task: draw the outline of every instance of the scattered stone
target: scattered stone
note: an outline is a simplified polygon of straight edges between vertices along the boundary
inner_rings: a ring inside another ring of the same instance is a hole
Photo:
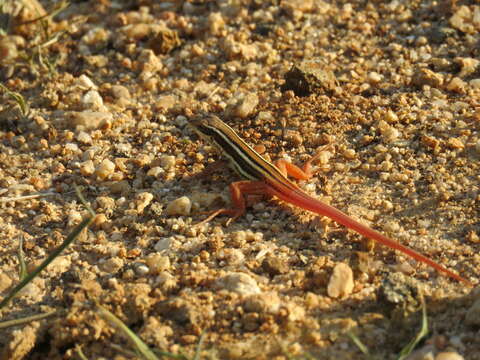
[[[458,6],[458,10],[453,14],[449,20],[450,25],[456,29],[469,34],[474,34],[480,31],[480,6],[475,6],[473,11],[466,5]]]
[[[263,270],[267,272],[270,276],[273,276],[287,273],[288,272],[290,268],[285,260],[275,256],[268,256],[263,260],[262,265]]]
[[[480,78],[476,78],[478,79],[473,79],[469,81],[469,86],[473,89],[477,90],[480,89]]]
[[[225,112],[227,117],[231,116],[235,116],[241,118],[246,118],[253,114],[257,105],[258,105],[259,100],[257,95],[253,93],[243,94],[245,93],[239,93],[230,100],[227,108]]]
[[[463,80],[458,77],[454,77],[447,85],[446,88],[447,90],[455,92],[461,94],[465,94],[466,92],[466,84]]]
[[[166,208],[165,213],[170,216],[175,215],[187,216],[190,215],[191,209],[192,204],[190,199],[186,196],[184,196],[174,200],[168,204]]]
[[[173,95],[166,95],[159,97],[155,104],[155,109],[158,111],[167,111],[172,108],[173,108],[177,101]]]
[[[53,262],[49,265],[48,269],[49,273],[53,276],[58,276],[64,273],[69,270],[72,264],[72,260],[70,255],[63,255],[55,258]]]
[[[442,352],[438,353],[435,357],[435,360],[464,360],[464,357],[457,353],[452,351],[448,351],[446,352]]]
[[[75,81],[75,84],[84,90],[98,90],[98,88],[95,84],[87,75],[83,74],[82,75],[78,77]]]
[[[17,45],[16,44],[10,36],[5,36],[0,39],[0,63],[3,64],[8,64],[14,62],[18,55]]]
[[[455,150],[461,149],[459,150],[464,149],[465,145],[464,144],[460,139],[456,138],[449,138],[446,144],[448,148],[453,149],[457,149]]]
[[[167,293],[176,289],[177,285],[177,281],[175,277],[167,271],[162,271],[158,276],[155,281],[157,286],[163,291]]]
[[[463,78],[467,76],[468,76],[476,71],[480,63],[480,60],[474,58],[468,57],[462,58],[464,57],[457,57],[456,59],[455,57],[455,62],[461,66],[461,70],[459,74],[458,73],[458,77]]]
[[[91,176],[95,171],[95,166],[92,160],[88,160],[79,164],[79,168],[80,172],[83,176]]]
[[[40,321],[34,321],[22,327],[13,328],[8,337],[7,341],[0,354],[0,359],[18,360],[25,359],[31,353],[42,337],[41,333],[46,332],[42,329]]]
[[[344,297],[352,293],[354,285],[353,272],[347,264],[343,263],[340,263],[335,266],[331,277],[328,284],[327,291],[328,296],[333,298],[337,298]]]
[[[78,127],[83,130],[88,130],[97,129],[112,121],[113,117],[111,113],[87,110],[80,112],[72,112],[69,114],[70,120],[72,127]]]
[[[153,74],[157,72],[163,68],[163,64],[162,63],[153,51],[149,49],[143,49],[138,57],[138,61],[140,66],[140,70],[144,73],[151,74]]]
[[[313,93],[320,93],[325,92],[329,94],[333,92],[337,85],[337,81],[334,73],[327,65],[320,61],[305,61],[297,65],[295,65],[284,76],[286,82],[282,86],[282,91],[285,92],[291,89],[298,96],[308,96]]]
[[[207,23],[208,29],[208,30],[212,35],[217,36],[222,36],[225,25],[225,22],[223,18],[221,13],[217,12],[212,12],[208,17]]]
[[[83,131],[81,131],[77,134],[76,138],[79,142],[87,145],[91,145],[93,141],[91,136],[87,133]]]
[[[136,209],[139,214],[143,213],[144,209],[148,206],[153,199],[153,194],[152,194],[148,192],[143,192],[136,195],[135,203]]]
[[[415,72],[412,78],[412,83],[420,88],[425,85],[432,86],[430,87],[436,88],[440,87],[444,84],[444,79],[442,75],[438,73],[436,73],[431,70],[424,68],[418,68]]]
[[[277,314],[281,307],[281,300],[276,292],[269,292],[265,293],[259,294],[249,296],[245,299],[243,307],[246,312],[253,312],[261,314]]]
[[[178,35],[178,32],[167,28],[164,28],[159,31],[153,36],[150,39],[148,43],[148,47],[152,49],[156,55],[167,54],[176,48],[182,45],[182,43]]]
[[[94,90],[90,90],[86,92],[82,98],[81,102],[85,110],[98,111],[96,110],[100,111],[104,109],[103,99],[102,98],[98,91]]]
[[[159,240],[158,240],[156,244],[154,245],[154,249],[159,252],[166,250],[168,250],[170,247],[172,242],[171,238],[164,238]]]
[[[102,270],[108,273],[113,274],[118,272],[124,265],[124,261],[122,258],[118,257],[113,257],[108,259],[104,262],[101,265]]]
[[[232,272],[220,278],[217,282],[217,286],[220,288],[237,293],[244,296],[249,295],[257,294],[262,293],[256,282],[252,277],[244,273]]]
[[[160,164],[163,169],[168,170],[175,168],[176,160],[175,156],[171,155],[162,155],[160,158]]]
[[[170,265],[170,260],[168,256],[164,256],[159,253],[152,253],[147,256],[146,261],[146,262],[148,266],[154,274],[159,274],[164,271],[168,271],[170,269],[171,263]],[[160,251],[165,249],[166,248],[162,248]]]
[[[123,98],[130,99],[131,97],[131,95],[129,91],[125,86],[121,85],[112,85],[111,90],[110,88],[111,93],[114,97],[118,99]]]
[[[104,159],[96,168],[95,173],[98,179],[103,180],[104,180],[114,173],[115,168],[115,164],[111,161],[108,159]]]
[[[380,289],[380,295],[389,303],[402,308],[403,309],[418,309],[419,303],[419,299],[418,289],[414,279],[410,276],[399,272],[390,273],[384,281]]]
[[[150,269],[147,265],[143,264],[137,264],[139,265],[135,266],[135,273],[139,276],[143,276],[147,275],[150,271]]]
[[[368,75],[367,79],[370,83],[375,84],[381,82],[383,80],[383,76],[379,74],[376,72],[370,72]]]
[[[258,57],[259,51],[255,45],[256,44],[248,44],[235,41],[234,36],[229,35],[222,39],[220,43],[221,48],[227,57],[231,60],[235,59],[240,58],[246,61],[254,60]]]

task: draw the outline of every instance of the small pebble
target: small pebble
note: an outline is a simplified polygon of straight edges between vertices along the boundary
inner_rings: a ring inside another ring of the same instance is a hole
[[[139,214],[143,213],[144,209],[149,205],[153,198],[153,194],[152,194],[148,192],[143,192],[136,195],[135,203],[136,209]]]
[[[436,355],[435,360],[464,360],[463,356],[457,353],[452,351],[447,351],[449,352],[441,352]]]
[[[119,257],[113,257],[106,260],[106,261],[101,264],[101,269],[106,272],[112,274],[118,272],[124,265],[124,260]]]
[[[236,272],[232,272],[220,278],[217,282],[217,285],[221,288],[237,293],[241,295],[248,295],[259,294],[261,291],[257,284],[256,280],[247,274],[243,273]]]
[[[246,312],[253,312],[261,314],[274,314],[278,313],[281,307],[281,300],[276,292],[268,292],[265,293],[254,295],[249,296],[245,301],[243,306]]]
[[[125,86],[119,85],[112,85],[111,90],[111,94],[117,99],[130,99],[131,97],[131,95],[129,91]]]
[[[84,176],[90,176],[95,172],[95,168],[94,164],[92,160],[88,160],[83,162],[79,165],[80,173]]]
[[[177,284],[177,280],[176,279],[173,275],[166,271],[164,271],[160,273],[156,279],[156,285],[160,287],[164,292],[168,292],[176,288]]]
[[[207,23],[208,29],[211,34],[215,36],[219,36],[222,35],[222,32],[225,26],[225,22],[223,18],[221,13],[216,12],[212,12],[208,17]]]
[[[171,216],[174,215],[181,215],[185,216],[190,214],[192,205],[191,200],[186,196],[184,196],[174,200],[168,204],[165,211],[167,215]]]
[[[448,89],[447,90],[455,92],[460,94],[464,94],[466,92],[466,88],[467,86],[466,84],[463,80],[458,77],[454,77],[449,83],[446,87]]]
[[[376,72],[370,72],[368,75],[368,81],[371,83],[377,83],[381,82],[383,78],[382,75],[381,75]]]
[[[77,85],[86,90],[97,90],[98,88],[94,83],[87,75],[83,74],[77,78],[75,82]]]
[[[171,266],[169,257],[168,256],[164,256],[159,253],[152,253],[147,256],[146,261],[147,264],[153,273],[158,274],[162,273],[161,272],[169,270]]]
[[[477,90],[480,89],[480,78],[475,78],[477,79],[473,79],[469,81],[469,86],[473,89]]]
[[[78,142],[89,145],[92,144],[93,141],[91,136],[87,133],[83,131],[81,131],[77,134],[76,138]]]
[[[104,159],[97,167],[95,171],[96,176],[101,180],[105,180],[109,175],[113,174],[113,173],[115,169],[115,164],[111,161],[108,159]]]
[[[351,269],[347,264],[343,263],[338,263],[335,267],[329,281],[327,288],[327,295],[333,298],[337,298],[344,297],[352,293],[354,285],[353,273]]]
[[[175,156],[169,155],[162,155],[160,158],[160,164],[163,169],[168,170],[172,169],[175,165],[176,164],[176,160]]]
[[[97,129],[104,125],[104,124],[112,121],[113,117],[111,113],[87,110],[82,112],[72,112],[70,115],[71,124],[75,127],[78,126],[82,127],[84,129]]]
[[[171,238],[163,238],[159,240],[158,240],[156,244],[154,245],[154,249],[159,252],[169,249],[172,242]]]
[[[155,109],[159,111],[164,110],[168,110],[174,107],[174,106],[177,102],[177,101],[173,95],[166,95],[159,97],[155,104]]]
[[[143,276],[147,275],[150,271],[149,267],[147,265],[143,264],[140,264],[135,267],[135,271],[138,276]]]
[[[461,140],[457,138],[449,138],[447,141],[447,146],[451,149],[463,149],[465,146]]]
[[[251,115],[254,111],[259,102],[258,96],[252,92],[248,94],[241,94],[236,97],[232,100],[233,104],[230,109],[227,109],[227,113],[230,113],[235,116],[242,118],[246,118]]]
[[[98,91],[94,90],[89,90],[88,92],[84,94],[81,101],[85,110],[102,110],[104,107],[103,100],[101,96]]]

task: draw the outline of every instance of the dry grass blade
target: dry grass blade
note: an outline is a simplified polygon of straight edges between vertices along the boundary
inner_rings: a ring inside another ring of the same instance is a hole
[[[137,351],[141,354],[142,358],[148,360],[160,360],[145,343],[132,331],[119,319],[112,313],[102,306],[97,304],[100,316],[109,322],[113,325],[118,329],[122,331],[128,338],[135,347]]]
[[[201,351],[205,337],[205,333],[203,331],[202,334],[201,333],[200,338],[196,348],[195,354],[193,360],[200,360],[200,357]]]
[[[352,341],[366,357],[367,359],[371,359],[372,358],[367,348],[356,335],[351,332],[348,332],[347,334],[350,338]]]
[[[76,345],[75,349],[78,355],[81,360],[88,360],[88,359],[84,354],[82,350],[80,345]]]
[[[22,289],[30,282],[70,245],[78,236],[90,223],[93,219],[95,214],[85,201],[79,190],[75,186],[77,194],[90,213],[91,215],[83,220],[81,223],[76,226],[73,230],[67,237],[63,243],[58,247],[36,268],[24,278],[20,281],[0,303],[0,309],[7,305],[18,293]]]
[[[56,249],[36,268],[23,279],[20,282],[2,301],[0,304],[0,309],[7,305],[18,293],[22,289],[37,276],[43,270],[71,244],[81,232],[85,228],[89,225],[93,218],[94,217],[87,217],[71,232],[63,243]]]
[[[150,360],[158,360],[157,354],[162,357],[166,357],[174,359],[189,360],[184,355],[155,350],[155,352],[148,347],[140,338],[118,318],[115,315],[99,304],[97,302],[97,307],[99,311],[100,316],[109,322],[118,329],[122,331],[124,335],[128,338],[143,359]]]
[[[34,321],[37,321],[51,316],[57,313],[56,309],[51,311],[46,313],[34,315],[27,317],[1,322],[0,323],[0,329],[6,328],[27,323]]]
[[[50,192],[48,193],[41,193],[26,195],[14,197],[6,197],[0,198],[0,203],[13,202],[27,200],[44,197],[58,195],[59,193],[54,192]]]
[[[19,262],[19,279],[22,280],[28,276],[28,273],[26,265],[24,258],[23,245],[23,240],[24,240],[23,236],[20,236],[19,241],[19,247],[17,255]]]
[[[22,116],[27,117],[29,112],[29,107],[22,95],[16,92],[12,91],[2,84],[0,82],[0,88],[5,91],[7,95],[13,99],[17,104],[19,106]]]
[[[407,346],[403,348],[398,357],[398,360],[403,360],[407,358],[421,340],[427,336],[428,332],[428,319],[427,315],[426,306],[422,293],[420,293],[420,298],[422,306],[422,324],[420,329],[416,336]]]
[[[402,349],[397,358],[397,360],[403,360],[407,358],[415,348],[422,339],[425,338],[428,333],[428,320],[425,301],[422,294],[420,292],[420,299],[422,306],[422,324],[420,329],[416,336]],[[368,349],[360,340],[357,336],[350,332],[346,335],[348,335],[352,341],[366,357],[368,359],[373,359],[372,355],[369,353]]]

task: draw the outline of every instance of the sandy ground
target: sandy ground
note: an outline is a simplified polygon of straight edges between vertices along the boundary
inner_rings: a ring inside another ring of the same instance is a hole
[[[246,215],[227,227],[221,216],[202,226],[192,226],[206,217],[201,213],[229,204],[228,184],[239,177],[229,170],[213,171],[211,165],[218,156],[188,129],[188,121],[202,110],[218,115],[252,145],[262,145],[272,159],[283,157],[299,164],[322,150],[315,177],[299,183],[307,192],[426,255],[477,284],[480,272],[480,160],[480,76],[479,55],[480,7],[476,1],[273,1],[245,0],[205,1],[74,1],[54,17],[37,17],[52,13],[61,3],[8,0],[2,16],[4,33],[0,41],[1,81],[7,88],[22,95],[28,107],[24,113],[4,90],[0,106],[0,292],[4,297],[19,280],[17,250],[21,237],[28,268],[32,269],[64,240],[87,213],[72,190],[75,182],[98,215],[91,227],[1,313],[2,322],[57,310],[47,319],[0,329],[1,359],[79,359],[79,347],[87,359],[127,359],[132,348],[121,333],[98,315],[95,300],[118,316],[152,348],[192,355],[203,332],[205,340],[200,358],[221,359],[355,359],[363,357],[346,333],[354,332],[378,359],[394,359],[420,327],[419,291],[425,295],[431,333],[420,345],[415,359],[480,359],[480,293],[398,253],[371,243],[335,223],[272,199],[254,203]]]

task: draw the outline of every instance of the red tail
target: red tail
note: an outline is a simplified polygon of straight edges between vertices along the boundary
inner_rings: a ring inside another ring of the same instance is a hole
[[[329,217],[336,222],[348,228],[353,230],[366,237],[374,240],[386,246],[400,251],[409,256],[434,268],[438,271],[448,276],[471,286],[473,285],[467,280],[451,271],[427,257],[419,253],[408,247],[403,245],[360,223],[339,210],[327,204],[321,202],[301,192],[301,190],[295,191],[287,190],[287,193],[277,190],[272,186],[268,186],[268,190],[271,195],[274,195],[284,201],[300,207],[320,215]]]

